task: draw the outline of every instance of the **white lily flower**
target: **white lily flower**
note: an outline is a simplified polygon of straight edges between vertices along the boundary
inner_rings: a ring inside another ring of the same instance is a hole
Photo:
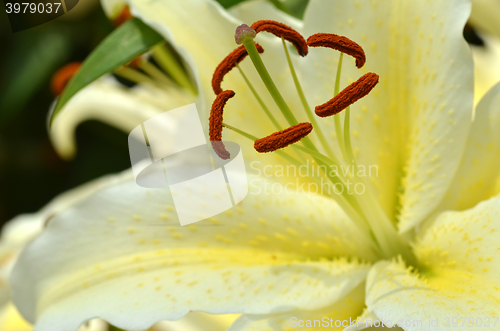
[[[321,32],[341,34],[359,43],[365,49],[367,64],[360,70],[346,65],[342,70],[341,86],[345,86],[370,70],[380,75],[380,83],[371,94],[352,105],[352,124],[345,137],[352,135],[353,154],[359,165],[377,165],[380,173],[367,184],[367,194],[353,197],[299,193],[266,193],[267,182],[258,176],[250,181],[253,192],[234,209],[188,227],[179,227],[169,192],[141,189],[132,179],[108,186],[53,217],[46,230],[21,254],[12,276],[14,300],[22,315],[40,331],[75,330],[85,321],[98,316],[125,330],[144,330],[160,320],[178,320],[193,310],[216,314],[243,314],[228,330],[254,330],[313,329],[315,321],[343,322],[360,316],[401,323],[403,331],[436,330],[431,323],[437,318],[441,330],[495,329],[498,320],[499,264],[500,197],[498,157],[500,152],[500,84],[491,89],[479,103],[473,119],[473,67],[471,53],[461,34],[470,11],[470,2],[463,0],[433,2],[376,0],[372,1],[311,0],[303,22],[297,22],[260,1],[241,4],[229,13],[210,0],[160,1],[130,0],[131,13],[143,20],[175,45],[195,75],[200,92],[199,108],[207,114],[212,102],[211,77],[219,62],[234,49],[234,29],[241,23],[263,18],[279,20],[306,36]],[[311,49],[306,58],[292,57],[309,104],[321,104],[334,94],[337,55],[331,50]],[[264,116],[242,77],[236,71],[226,76],[222,87],[236,90],[236,96],[227,104],[224,122],[263,137],[276,130]],[[294,115],[307,122],[280,40],[259,34],[256,39],[266,52],[261,56]],[[319,120],[310,138],[313,145],[320,146],[319,132],[325,133],[331,146],[320,148],[322,153],[338,155],[347,145],[336,143],[343,137],[334,134],[333,121]],[[287,165],[276,153],[261,156],[234,131],[224,130],[225,139],[241,143],[246,157],[270,166]],[[247,58],[241,66],[267,106],[273,104]],[[462,323],[464,318],[474,320],[472,327]],[[192,204],[203,204],[199,194]],[[277,109],[270,108],[275,117],[281,116]],[[286,183],[291,177],[276,178]]]

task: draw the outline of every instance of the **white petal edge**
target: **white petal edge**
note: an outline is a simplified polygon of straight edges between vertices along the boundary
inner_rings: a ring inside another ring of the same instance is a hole
[[[123,180],[133,178],[131,172],[128,171],[111,179],[107,177],[100,178],[63,193],[57,196],[49,202],[46,206],[36,213],[18,215],[3,226],[0,239],[0,259],[2,263],[0,265],[0,307],[9,301],[11,297],[9,288],[10,284],[9,278],[13,267],[22,249],[42,232],[45,226],[55,215],[107,185],[115,184]]]
[[[356,317],[360,314],[364,306],[364,282],[330,306],[319,310],[295,310],[280,314],[266,315],[242,315],[227,331],[271,331],[294,330],[302,331],[309,330],[342,330],[347,326],[356,321]]]
[[[475,118],[469,135],[465,152],[459,168],[444,200],[438,211],[455,210],[464,210],[472,207],[482,201],[490,198],[498,193],[498,181],[500,173],[500,166],[498,161],[500,157],[500,132],[498,129],[500,125],[500,82],[490,90],[482,99],[476,108]]]

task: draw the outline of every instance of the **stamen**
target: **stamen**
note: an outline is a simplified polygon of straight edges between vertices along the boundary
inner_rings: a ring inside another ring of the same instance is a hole
[[[254,144],[254,147],[258,152],[263,153],[272,152],[283,148],[300,140],[306,136],[312,131],[313,127],[310,122],[303,122],[278,132],[276,132],[266,137],[256,140]]]
[[[303,57],[308,54],[308,47],[306,42],[302,35],[291,27],[279,22],[274,21],[270,20],[261,20],[252,24],[252,28],[258,33],[262,31],[269,32],[277,36],[285,39],[293,44],[297,50],[299,55]]]
[[[113,24],[117,27],[124,23],[133,17],[130,12],[129,6],[125,6],[121,11],[117,17],[113,20]]]
[[[315,107],[315,112],[318,116],[323,117],[334,115],[338,113],[361,98],[367,95],[377,84],[379,80],[379,76],[374,73],[367,73],[355,82],[348,86],[333,98],[321,105]]]
[[[360,45],[346,37],[340,36],[334,34],[326,33],[318,33],[311,36],[307,39],[307,44],[311,47],[325,47],[334,49],[352,56],[356,59],[356,66],[359,68],[363,67],[366,61],[366,57],[364,51]]]
[[[215,152],[221,159],[226,160],[230,158],[230,154],[227,150],[222,142],[222,132],[223,110],[227,102],[231,98],[235,96],[235,92],[231,90],[225,90],[218,94],[212,105],[211,112],[209,120],[209,135],[213,148]]]
[[[77,72],[81,66],[81,62],[72,62],[59,69],[52,77],[50,82],[52,92],[55,96],[59,96],[63,91],[65,87],[69,81]]]
[[[225,75],[235,67],[242,61],[243,61],[248,54],[243,44],[230,53],[227,57],[222,60],[222,61],[217,67],[212,78],[212,85],[214,93],[217,95],[222,92],[221,84]],[[257,43],[254,43],[259,53],[263,53],[264,49]]]

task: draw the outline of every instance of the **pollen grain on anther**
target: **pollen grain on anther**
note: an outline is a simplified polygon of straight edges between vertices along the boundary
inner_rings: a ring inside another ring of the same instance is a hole
[[[295,125],[286,129],[272,134],[266,137],[256,140],[254,144],[254,147],[258,152],[263,153],[272,152],[283,148],[300,140],[306,136],[312,131],[313,127],[311,123],[307,122],[303,122]]]
[[[56,96],[60,95],[71,78],[77,73],[81,66],[81,62],[72,62],[67,64],[63,67],[58,70],[52,77],[50,82],[52,93]]]
[[[337,114],[347,107],[366,95],[378,84],[379,76],[374,73],[367,73],[360,78],[355,82],[349,85],[333,98],[321,105],[315,107],[315,113],[321,117],[325,117]]]
[[[238,64],[245,59],[248,54],[243,44],[234,50],[227,56],[225,57],[217,67],[213,75],[212,80],[212,87],[215,94],[217,95],[222,92],[221,84],[223,80],[225,75],[234,68]],[[257,43],[255,43],[257,49],[259,53],[263,53],[264,49]]]
[[[289,26],[282,23],[271,20],[261,20],[253,23],[251,27],[258,33],[264,31],[271,33],[279,37],[282,37],[293,44],[297,50],[299,55],[305,57],[308,53],[308,47],[306,41],[301,34]]]
[[[313,47],[325,47],[334,49],[354,57],[356,60],[356,66],[359,68],[363,67],[366,61],[366,57],[363,49],[360,45],[346,37],[328,33],[318,33],[310,36],[307,40],[308,46]]]
[[[211,112],[209,119],[209,135],[213,148],[215,152],[221,159],[226,160],[230,158],[230,154],[225,147],[222,141],[222,133],[223,111],[227,101],[235,95],[235,92],[231,90],[225,90],[218,94],[212,105]]]

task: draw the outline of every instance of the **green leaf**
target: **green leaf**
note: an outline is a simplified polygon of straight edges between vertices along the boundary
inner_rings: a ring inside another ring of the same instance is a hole
[[[223,7],[227,9],[240,3],[246,0],[217,0]]]
[[[98,45],[96,49],[86,58],[77,74],[73,77],[63,91],[51,116],[50,122],[51,124],[66,103],[80,90],[92,82],[135,58],[163,40],[162,36],[138,19],[133,18],[120,26]]]

